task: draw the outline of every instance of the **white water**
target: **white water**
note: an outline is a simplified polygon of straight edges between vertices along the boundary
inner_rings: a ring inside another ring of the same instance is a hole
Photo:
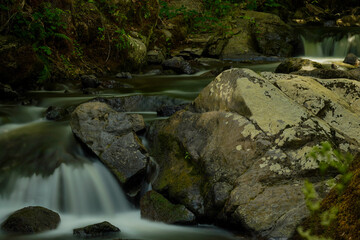
[[[95,158],[88,156],[74,139],[69,126],[63,122],[52,122],[44,120],[43,115],[46,108],[13,106],[0,105],[0,112],[6,115],[9,123],[0,124],[0,140],[13,142],[18,140],[27,141],[28,149],[18,149],[18,154],[13,156],[21,157],[25,161],[14,161],[23,164],[15,167],[10,166],[10,170],[2,171],[4,175],[0,175],[0,224],[13,212],[27,206],[42,206],[58,212],[61,217],[61,223],[57,229],[43,233],[27,236],[13,236],[0,231],[0,240],[45,239],[55,239],[59,240],[74,239],[72,233],[73,229],[104,221],[108,221],[121,229],[120,237],[131,239],[160,240],[201,239],[206,240],[234,239],[231,233],[212,227],[189,227],[173,226],[141,219],[140,211],[135,209],[127,199],[118,183],[110,172]],[[1,152],[9,150],[5,145],[0,147],[0,169],[3,160]],[[34,168],[33,163],[38,167],[46,165],[35,173],[29,174]],[[54,154],[42,155],[38,153],[44,149]],[[54,164],[61,163],[53,170]],[[154,112],[142,112],[150,115]]]
[[[353,34],[349,33],[342,36],[331,36],[325,37],[321,39],[316,40],[312,39],[312,40],[308,39],[305,34],[301,36],[304,48],[304,55],[309,58],[316,57],[328,57],[343,58],[349,53],[353,53],[358,56],[360,56],[360,34]]]

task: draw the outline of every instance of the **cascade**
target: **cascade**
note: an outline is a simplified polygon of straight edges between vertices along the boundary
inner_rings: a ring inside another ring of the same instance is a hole
[[[316,28],[312,29],[300,29],[300,37],[302,41],[304,50],[304,56],[309,57],[330,57],[343,58],[349,53],[353,53],[358,56],[360,56],[360,34],[359,29],[343,29],[323,28],[319,29]]]

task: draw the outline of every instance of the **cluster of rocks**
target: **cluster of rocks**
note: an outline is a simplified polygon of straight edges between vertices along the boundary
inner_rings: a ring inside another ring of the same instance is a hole
[[[15,212],[10,215],[1,225],[1,230],[9,233],[24,234],[30,234],[41,233],[47,231],[56,229],[60,223],[61,220],[59,214],[43,207],[35,206],[26,207]],[[73,229],[73,235],[82,239],[87,238],[95,238],[107,236],[116,236],[120,231],[120,229],[105,221],[100,223],[95,224],[80,228]]]
[[[345,78],[360,81],[360,77],[359,60],[355,54],[349,53],[345,58],[343,62],[336,62],[331,64],[330,67],[325,67],[321,64],[308,59],[294,58],[289,58],[285,60],[276,68],[275,73],[286,73],[304,76],[307,76],[324,79],[339,78]]]

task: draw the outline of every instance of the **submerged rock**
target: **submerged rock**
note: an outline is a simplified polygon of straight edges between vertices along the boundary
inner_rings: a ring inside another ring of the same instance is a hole
[[[83,75],[80,77],[82,86],[83,89],[90,88],[96,88],[100,85],[100,81],[98,79],[95,75]]]
[[[259,75],[249,69],[231,69],[222,73],[203,90],[188,109],[179,111],[168,119],[154,124],[150,130],[153,147],[152,155],[156,157],[160,167],[159,175],[153,185],[153,189],[164,194],[177,203],[182,204],[196,215],[214,221],[247,228],[261,236],[272,237],[291,237],[297,226],[309,213],[306,207],[302,191],[304,176],[310,177],[315,186],[322,185],[324,180],[333,178],[330,172],[323,180],[318,174],[318,161],[307,157],[313,146],[323,141],[330,141],[345,151],[357,149],[360,144],[360,138],[357,134],[360,130],[360,114],[355,96],[359,83],[351,80],[324,80],[293,75],[266,73]],[[323,188],[321,194],[327,193],[329,189]]]
[[[67,109],[63,107],[50,106],[46,111],[46,119],[51,120],[60,120],[65,118],[69,115],[69,111],[67,111]]]
[[[84,238],[93,238],[107,236],[111,235],[115,235],[120,232],[120,229],[114,226],[105,220],[104,222],[99,223],[80,228],[74,229],[73,231],[73,235],[77,237]]]
[[[356,66],[358,66],[360,63],[360,62],[357,56],[356,55],[352,53],[348,53],[343,62],[349,64]]]
[[[141,198],[140,203],[141,217],[144,218],[155,221],[158,221],[171,224],[190,224],[194,223],[195,219],[195,215],[191,212],[183,205],[177,205],[173,204],[160,194],[155,191],[149,191]]]
[[[196,71],[192,68],[190,64],[181,57],[173,57],[173,58],[165,60],[162,64],[163,68],[166,70],[172,70],[179,74],[194,74]]]
[[[7,232],[16,233],[28,234],[33,233],[38,233],[54,229],[56,229],[60,222],[60,218],[59,214],[48,209],[41,207],[27,207],[19,210],[11,214],[1,225],[1,229]]]
[[[131,79],[132,79],[132,76],[130,72],[121,72],[117,74],[116,73],[116,78]]]
[[[138,114],[129,114],[121,112],[117,112],[104,103],[98,102],[90,102],[79,105],[72,114],[70,124],[75,135],[92,150],[117,178],[121,183],[125,183],[132,178],[144,178],[148,161],[148,153],[135,133],[145,128],[145,124],[142,116]]]
[[[323,66],[319,63],[307,59],[295,58],[289,58],[284,61],[276,68],[275,72],[278,73],[290,73],[298,71],[310,71],[316,69],[323,69]]]

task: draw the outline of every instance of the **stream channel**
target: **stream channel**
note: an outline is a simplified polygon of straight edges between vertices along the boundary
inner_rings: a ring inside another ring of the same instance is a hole
[[[85,95],[78,93],[65,93],[61,91],[42,91],[30,92],[28,97],[35,99],[37,103],[25,106],[16,104],[0,104],[0,172],[0,224],[14,211],[29,206],[42,206],[58,212],[61,217],[61,223],[56,230],[29,236],[10,235],[0,231],[0,239],[16,240],[21,239],[75,239],[72,234],[73,229],[104,221],[108,221],[121,229],[119,239],[166,240],[211,240],[246,239],[229,232],[210,225],[188,226],[177,226],[153,222],[141,219],[139,210],[130,203],[116,180],[97,158],[87,153],[76,140],[73,135],[67,119],[62,121],[50,121],[45,119],[45,111],[50,106],[58,106],[65,107],[82,103],[97,97],[109,98],[136,95],[154,95],[173,103],[174,97],[178,103],[193,101],[199,93],[214,77],[203,77],[199,73],[194,75],[166,76],[134,75],[133,79],[122,81],[132,87],[119,89],[104,90],[92,95]],[[360,51],[351,42],[360,42],[360,34],[335,34],[331,36],[312,36],[311,31],[308,38],[303,38],[304,52],[307,57],[325,61],[335,58],[343,59],[347,52],[352,51],[360,55]],[[273,63],[257,65],[245,65],[237,63],[230,63],[234,67],[245,67],[258,71],[274,71],[279,63]],[[159,119],[154,109],[148,108],[146,104],[136,111],[143,115],[147,123]],[[339,51],[332,51],[328,49],[336,49]]]

